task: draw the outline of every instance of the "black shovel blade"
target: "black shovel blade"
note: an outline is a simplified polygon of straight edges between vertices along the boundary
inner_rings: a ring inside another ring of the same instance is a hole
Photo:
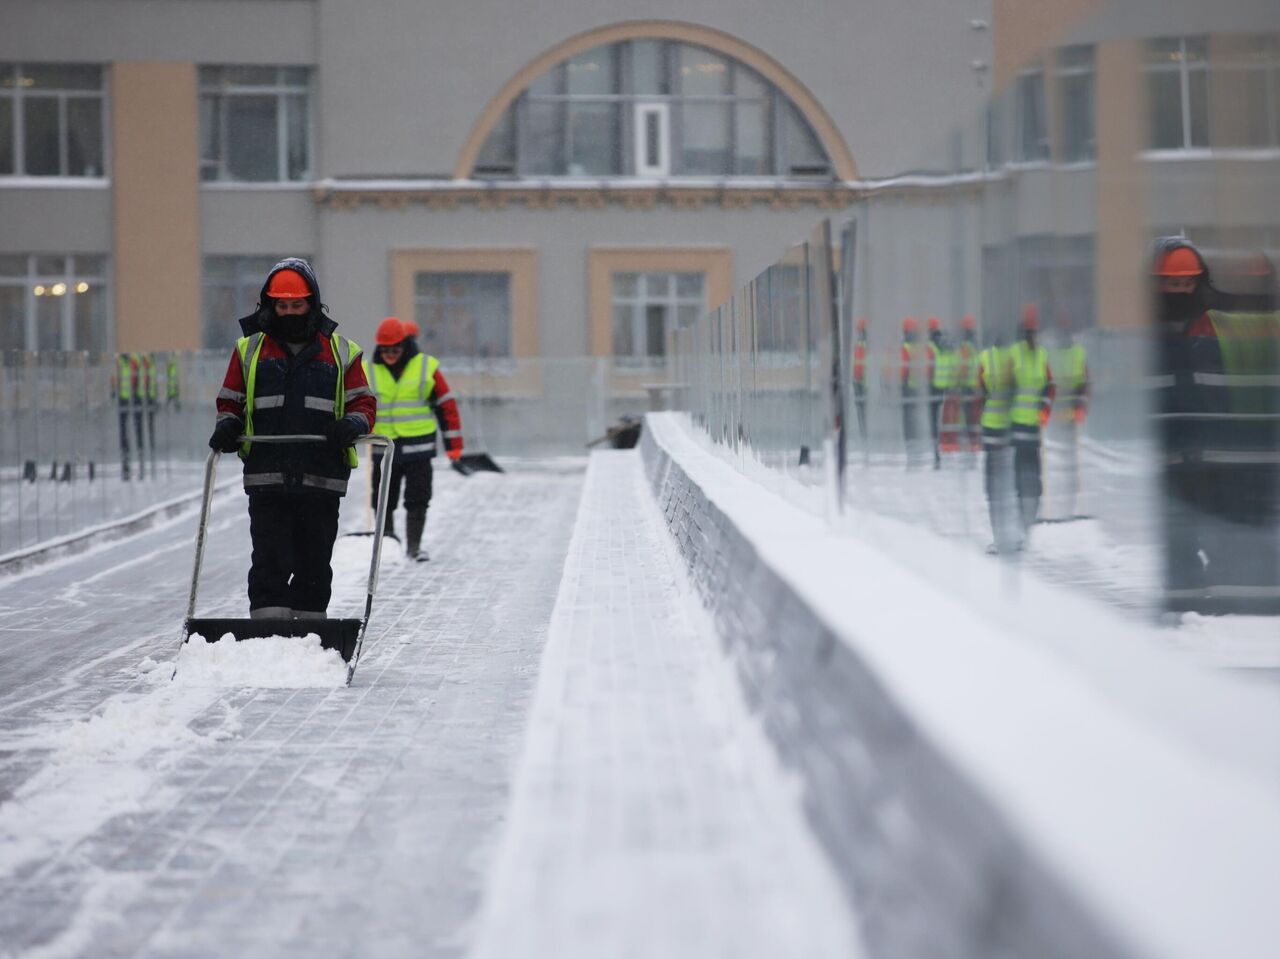
[[[488,453],[475,453],[465,454],[452,462],[453,469],[466,476],[479,472],[496,472],[501,473],[505,472]]]
[[[298,637],[315,634],[320,637],[322,649],[337,649],[344,662],[350,663],[358,642],[362,621],[358,619],[287,619],[265,618],[242,619],[191,618],[185,624],[187,638],[196,633],[210,642],[220,641],[228,634],[236,641],[277,636]]]

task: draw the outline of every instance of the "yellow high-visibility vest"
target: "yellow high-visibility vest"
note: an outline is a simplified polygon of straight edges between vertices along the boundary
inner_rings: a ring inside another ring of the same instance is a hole
[[[378,411],[375,432],[393,439],[429,436],[437,432],[438,426],[434,412],[428,401],[435,387],[435,376],[439,366],[438,358],[420,353],[408,360],[398,381],[385,364],[374,363],[369,378],[377,395]]]

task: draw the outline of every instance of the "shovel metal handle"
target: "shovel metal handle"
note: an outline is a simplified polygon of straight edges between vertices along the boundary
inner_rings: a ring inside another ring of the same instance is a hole
[[[377,521],[369,574],[366,603],[361,634],[361,640],[371,612],[372,599],[376,589],[391,474],[391,461],[394,454],[394,443],[390,438],[375,434],[367,434],[356,439],[354,443],[382,447],[384,459],[378,498]],[[199,582],[202,566],[217,463],[221,454],[219,450],[211,450],[206,463],[203,497],[196,542],[195,558],[187,614],[188,619],[194,618]],[[326,436],[310,434],[289,434],[266,436],[240,436],[238,442],[289,444],[327,442]]]

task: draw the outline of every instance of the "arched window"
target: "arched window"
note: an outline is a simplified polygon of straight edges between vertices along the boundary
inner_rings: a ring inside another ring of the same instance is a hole
[[[694,44],[662,39],[634,39],[596,47],[567,59],[539,77],[516,98],[487,136],[473,169],[476,177],[772,177],[831,178],[833,165],[806,119],[784,94],[754,70],[735,59]]]

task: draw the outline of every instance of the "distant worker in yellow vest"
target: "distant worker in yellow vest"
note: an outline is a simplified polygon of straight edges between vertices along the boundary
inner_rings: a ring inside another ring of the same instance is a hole
[[[1011,553],[1019,546],[1020,538],[1016,528],[1011,464],[1009,458],[1010,403],[1012,398],[1013,378],[1010,349],[1003,334],[998,334],[994,343],[979,354],[978,390],[981,398],[980,422],[984,457],[984,483],[993,535],[990,553]]]
[[[390,483],[390,496],[385,523],[385,534],[395,536],[394,516],[403,479],[406,514],[405,541],[406,556],[422,563],[430,558],[422,545],[433,480],[432,459],[437,451],[437,437],[443,438],[444,450],[452,461],[462,456],[463,440],[458,408],[436,357],[421,353],[400,319],[393,317],[384,319],[375,334],[376,347],[368,378],[377,396],[379,413],[375,432],[393,439],[396,447]],[[373,491],[380,486],[382,458],[375,455],[373,463]]]
[[[121,456],[121,475],[124,480],[131,480],[131,451],[129,435],[129,419],[133,418],[139,462],[139,478],[145,478],[144,409],[145,382],[142,375],[142,357],[137,353],[123,352],[117,355],[116,368],[111,381],[113,396],[117,402]]]
[[[977,451],[980,440],[980,419],[983,403],[982,397],[978,387],[980,367],[980,353],[977,342],[977,325],[974,316],[966,314],[961,320],[961,340],[955,351],[955,385],[960,391],[962,420],[965,425],[962,448],[969,452]]]
[[[940,430],[942,413],[947,394],[953,387],[953,355],[946,342],[939,318],[935,316],[928,319],[928,341],[926,345],[926,380],[929,391],[929,402],[928,411],[932,444],[934,468],[938,470],[941,466],[940,449]]]
[[[918,421],[918,402],[926,385],[923,352],[919,343],[919,325],[916,318],[909,316],[902,321],[902,343],[900,351],[900,376],[903,434],[906,462],[908,469],[916,464],[919,454],[917,441]]]
[[[1022,336],[1010,349],[1010,359],[1013,377],[1013,400],[1010,412],[1010,439],[1014,452],[1015,484],[1024,543],[1037,517],[1042,490],[1041,428],[1047,423],[1056,389],[1046,350],[1038,343],[1039,317],[1035,303],[1024,306],[1021,326]]]

